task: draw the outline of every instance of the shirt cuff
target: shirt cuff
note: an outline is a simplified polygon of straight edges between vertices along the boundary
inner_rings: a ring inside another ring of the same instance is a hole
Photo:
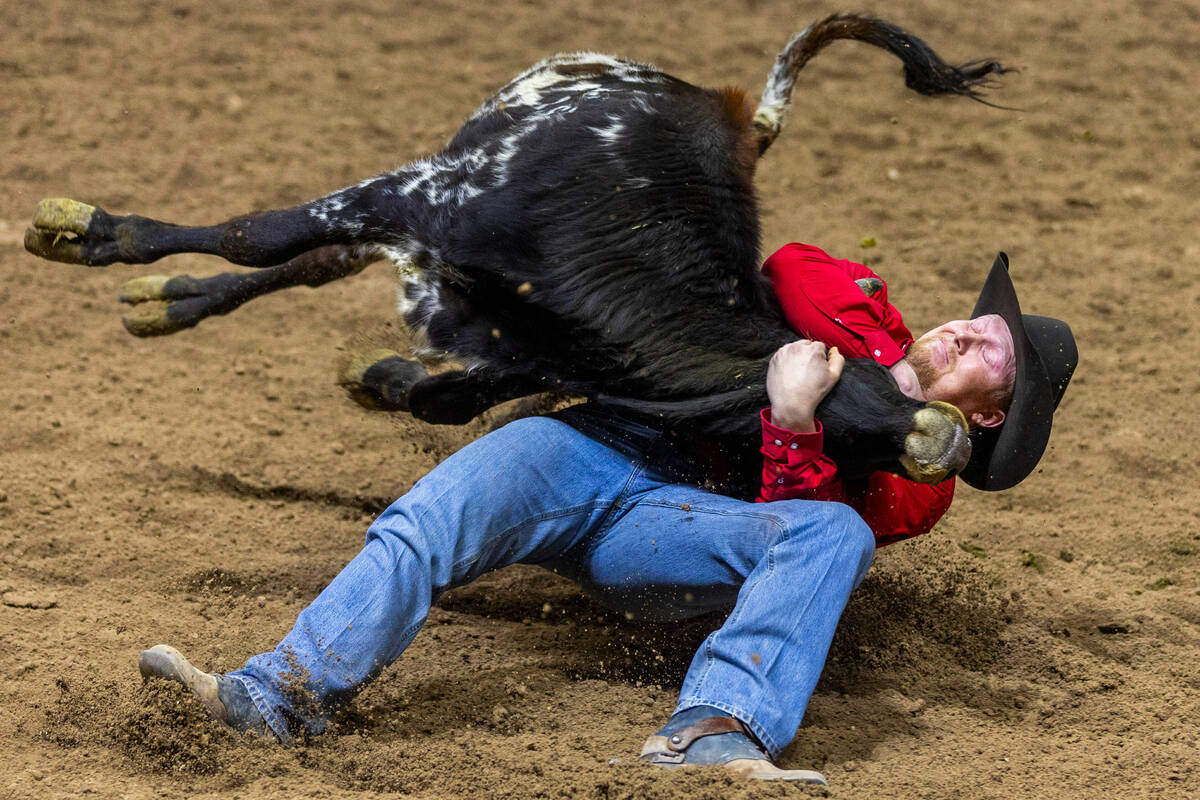
[[[771,412],[768,407],[760,412],[762,423],[762,452],[765,457],[776,462],[790,465],[807,462],[823,453],[823,427],[819,421],[814,420],[815,432],[798,433],[775,425],[771,422]]]
[[[890,335],[883,331],[873,331],[864,335],[864,343],[866,347],[868,356],[883,366],[890,367],[902,359],[905,353],[904,349],[892,339]]]

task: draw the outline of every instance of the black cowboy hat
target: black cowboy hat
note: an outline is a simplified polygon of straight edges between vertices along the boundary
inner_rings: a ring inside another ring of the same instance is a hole
[[[997,256],[972,314],[971,319],[990,314],[998,314],[1008,326],[1014,342],[1016,367],[1013,396],[1002,426],[981,428],[972,433],[972,456],[960,475],[965,482],[978,489],[992,491],[1006,489],[1017,484],[1033,471],[1045,450],[1051,430],[1052,418],[1078,362],[1077,348],[1069,325],[1054,318],[1022,314],[1009,273],[1009,258],[1002,251]]]

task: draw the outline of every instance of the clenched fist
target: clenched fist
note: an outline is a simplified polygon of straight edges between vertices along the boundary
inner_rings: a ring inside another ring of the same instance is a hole
[[[846,360],[835,347],[828,349],[822,343],[809,340],[800,340],[783,346],[773,355],[769,365],[766,384],[771,405],[772,421],[775,425],[798,433],[815,431],[814,413],[817,406],[838,380]]]

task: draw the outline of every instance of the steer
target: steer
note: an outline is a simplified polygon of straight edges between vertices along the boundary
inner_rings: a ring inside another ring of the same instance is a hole
[[[903,61],[907,86],[926,95],[957,94],[981,101],[981,89],[1006,69],[990,59],[951,67],[917,37],[879,19],[839,13],[814,24],[793,38],[777,58],[757,109],[740,88],[698,88],[646,65],[595,53],[558,54],[529,68],[482,105],[441,152],[296,207],[241,216],[214,226],[184,227],[135,215],[119,216],[70,199],[41,200],[24,243],[29,252],[51,260],[95,266],[152,262],[177,252],[209,253],[261,271],[205,278],[145,276],[126,283],[121,299],[135,308],[123,321],[138,336],[170,334],[271,291],[300,284],[314,286],[355,273],[375,259],[389,258],[400,276],[399,311],[424,344],[422,358],[451,357],[464,368],[430,375],[420,362],[381,351],[355,361],[343,379],[359,402],[437,423],[463,423],[500,401],[550,390],[580,395],[677,432],[753,442],[771,354],[796,336],[783,321],[769,285],[759,271],[759,220],[753,181],[756,162],[781,131],[796,76],[807,61],[835,39],[853,39],[884,48]],[[902,394],[886,369],[870,361],[852,361],[816,413],[826,431],[827,451],[848,478],[884,468],[923,482],[938,482],[963,468],[970,452],[966,420],[953,405],[920,402]]]

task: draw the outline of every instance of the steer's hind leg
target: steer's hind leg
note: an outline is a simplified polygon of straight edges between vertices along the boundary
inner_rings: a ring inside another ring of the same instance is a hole
[[[226,314],[257,296],[300,285],[315,287],[357,273],[380,257],[377,249],[369,245],[354,246],[330,245],[307,252],[283,264],[251,273],[223,273],[207,278],[194,278],[185,274],[172,277],[156,275],[134,278],[124,284],[119,299],[133,308],[121,319],[130,334],[141,337],[165,335],[194,326],[207,317]]]
[[[413,202],[406,194],[390,191],[405,174],[400,171],[376,178],[297,207],[241,216],[213,226],[180,226],[135,215],[119,216],[69,198],[40,200],[25,236],[25,247],[31,253],[50,260],[102,267],[114,263],[149,263],[174,253],[193,252],[217,255],[242,266],[272,267],[323,245],[400,241],[412,237],[411,216]]]
[[[488,366],[468,370],[448,372],[430,376],[416,383],[410,391],[408,401],[410,414],[429,423],[462,425],[501,402],[561,388],[551,382],[528,373],[495,370]]]
[[[338,383],[343,386],[358,404],[370,409],[384,411],[409,411],[409,394],[416,383],[428,377],[428,373],[419,362],[407,359],[390,350],[381,349],[355,355],[339,375]]]
[[[338,381],[361,406],[376,410],[409,412],[416,418],[435,424],[464,424],[488,409],[504,401],[561,388],[548,381],[523,372],[500,371],[486,366],[429,375],[420,363],[402,357],[390,350],[377,350],[357,355],[342,372]]]

